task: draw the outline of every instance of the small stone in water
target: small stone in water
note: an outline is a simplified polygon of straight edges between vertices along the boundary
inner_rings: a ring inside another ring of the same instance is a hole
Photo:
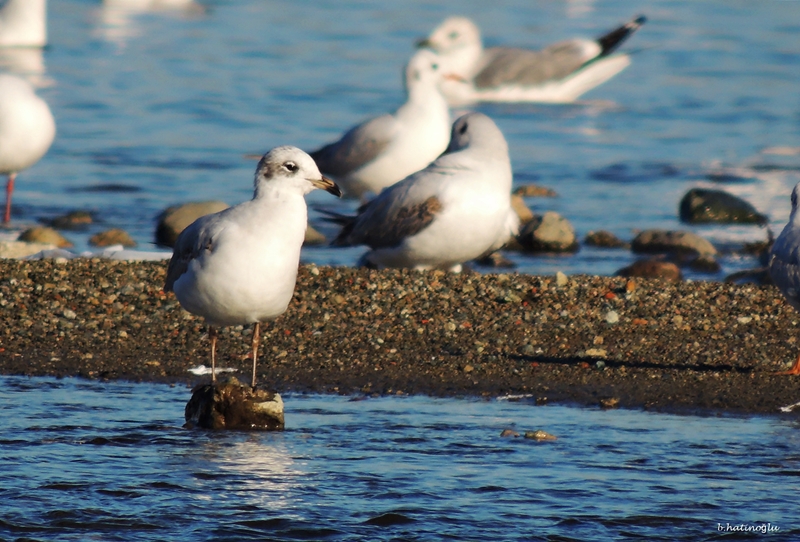
[[[553,440],[557,440],[557,437],[542,430],[537,430],[533,431],[526,431],[523,438],[530,439],[539,441],[543,441],[545,440],[549,441]]]
[[[513,430],[509,429],[506,429],[501,432],[500,436],[503,437],[520,437],[519,433]]]

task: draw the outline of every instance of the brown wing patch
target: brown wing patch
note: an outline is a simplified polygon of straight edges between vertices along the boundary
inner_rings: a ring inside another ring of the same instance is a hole
[[[390,213],[381,220],[371,220],[385,212],[385,208],[390,206],[386,203],[376,200],[377,207],[370,205],[365,210],[365,221],[357,220],[351,225],[346,226],[335,242],[341,245],[356,245],[365,244],[373,248],[385,248],[397,246],[406,238],[415,235],[427,227],[444,207],[437,197],[432,196],[421,202],[413,205],[398,208],[394,213]]]

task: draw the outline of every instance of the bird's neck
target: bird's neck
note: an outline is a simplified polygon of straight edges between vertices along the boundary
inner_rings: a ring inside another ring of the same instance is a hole
[[[433,81],[426,81],[408,88],[408,98],[405,104],[398,109],[396,113],[396,117],[401,119],[408,115],[417,115],[421,112],[427,116],[433,116],[441,112],[449,115],[447,102]]]

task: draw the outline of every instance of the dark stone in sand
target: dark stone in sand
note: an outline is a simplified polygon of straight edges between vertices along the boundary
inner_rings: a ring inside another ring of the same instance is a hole
[[[135,247],[137,244],[126,231],[118,228],[115,228],[94,234],[89,240],[90,246],[105,247],[116,245],[121,245],[125,247]]]
[[[86,228],[94,222],[92,214],[87,211],[73,211],[61,216],[55,218],[49,221],[49,225],[54,228],[64,230],[81,230]]]
[[[657,253],[669,254],[716,255],[717,251],[710,242],[691,232],[681,231],[670,231],[653,229],[643,231],[636,236],[632,243],[632,251],[636,253],[659,254]]]
[[[18,240],[30,243],[38,243],[55,245],[59,248],[69,248],[73,246],[73,244],[54,229],[49,227],[36,226],[26,230],[19,236]]]
[[[639,260],[628,266],[619,270],[616,275],[627,277],[656,278],[666,280],[670,282],[678,282],[682,280],[682,274],[679,267],[675,263],[661,260],[647,259],[645,260]]]
[[[584,244],[601,248],[627,248],[629,244],[621,240],[612,233],[604,230],[601,230],[596,232],[592,231],[587,234],[584,240]]]
[[[713,274],[718,272],[722,269],[719,263],[712,255],[702,255],[690,260],[689,267],[696,272]]]
[[[732,223],[755,224],[764,224],[769,220],[766,216],[758,212],[752,204],[738,197],[721,190],[716,190],[695,188],[690,190],[681,200],[679,208],[680,220],[691,224],[708,223]]]
[[[222,429],[255,430],[282,430],[284,426],[283,403],[278,394],[242,385],[237,379],[231,377],[227,382],[201,385],[194,388],[192,396],[185,409],[186,426],[218,430]]]
[[[517,239],[526,251],[540,253],[553,253],[576,252],[579,248],[573,228],[569,221],[557,213],[550,211],[534,216],[522,229]]]

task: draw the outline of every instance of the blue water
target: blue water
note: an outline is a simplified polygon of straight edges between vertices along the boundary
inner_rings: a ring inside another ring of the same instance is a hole
[[[800,485],[800,434],[795,417],[710,417],[536,405],[524,402],[396,397],[353,401],[346,397],[290,395],[286,397],[286,431],[277,433],[209,432],[182,429],[183,411],[190,389],[163,385],[93,382],[74,379],[0,377],[0,540],[476,540],[723,540],[718,525],[771,526],[775,539],[788,540],[800,535],[796,500]],[[556,441],[543,442],[499,436],[507,428],[522,432],[540,428],[558,437]]]
[[[726,0],[624,1],[494,1],[489,10],[482,1],[340,2],[208,0],[205,12],[114,13],[96,0],[57,0],[49,3],[50,46],[44,53],[45,72],[36,78],[57,119],[58,137],[45,159],[18,177],[16,219],[31,221],[78,209],[93,210],[101,222],[86,232],[67,234],[82,249],[91,233],[114,226],[128,230],[144,249],[152,249],[155,216],[168,205],[191,200],[219,199],[235,204],[250,197],[254,161],[244,157],[284,143],[314,149],[364,118],[395,109],[403,100],[400,69],[412,53],[412,43],[451,13],[464,13],[479,22],[487,43],[538,46],[575,36],[596,36],[641,12],[650,20],[623,48],[633,52],[633,65],[609,82],[587,93],[576,105],[486,105],[478,107],[497,121],[509,141],[516,185],[534,182],[557,190],[560,198],[528,200],[537,211],[555,210],[571,220],[581,239],[590,230],[607,229],[628,240],[637,230],[656,227],[693,229],[725,248],[766,237],[765,229],[749,226],[685,227],[676,218],[679,198],[693,186],[719,186],[744,197],[770,216],[772,229],[778,231],[788,216],[790,188],[800,179],[800,157],[763,153],[772,146],[800,147],[800,54],[796,45],[800,24],[800,1],[747,2]],[[512,255],[522,273],[612,273],[636,258],[627,251],[583,248],[577,255],[554,257]],[[305,250],[303,259],[323,264],[352,265],[364,249],[336,250],[320,248]],[[720,274],[700,276],[714,279],[756,264],[750,257],[725,256]],[[353,209],[353,203],[338,203],[321,193],[310,196],[312,204],[341,205],[340,210]],[[723,172],[731,182],[715,183],[707,175]]]

